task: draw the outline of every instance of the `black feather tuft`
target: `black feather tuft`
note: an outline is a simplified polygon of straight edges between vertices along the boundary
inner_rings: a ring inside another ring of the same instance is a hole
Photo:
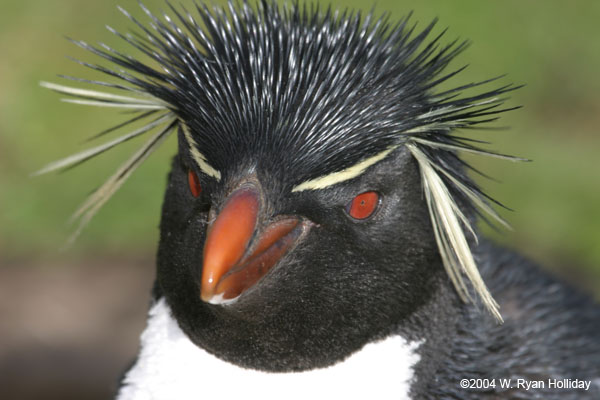
[[[468,97],[457,97],[460,91],[490,82],[475,83],[436,94],[434,89],[463,69],[439,76],[449,62],[467,46],[466,42],[455,42],[442,46],[440,42],[443,33],[426,43],[436,21],[414,36],[415,26],[408,27],[409,16],[392,26],[385,15],[377,20],[372,13],[363,17],[360,12],[338,12],[294,4],[281,7],[270,1],[264,0],[254,8],[246,2],[239,5],[230,2],[227,10],[197,5],[197,16],[168,4],[176,18],[155,16],[141,4],[150,21],[147,25],[122,10],[141,30],[139,34],[123,35],[111,29],[114,34],[126,41],[150,58],[153,63],[143,62],[103,45],[97,47],[75,41],[80,46],[112,62],[124,70],[115,70],[85,63],[90,67],[134,85],[132,90],[144,92],[162,100],[189,127],[200,150],[217,170],[227,171],[235,154],[239,160],[254,159],[261,167],[281,176],[290,186],[349,166],[390,146],[400,144],[412,136],[465,149],[476,149],[453,138],[450,130],[490,122],[490,117],[507,110],[498,107],[503,102],[498,97],[515,88],[509,85]],[[443,159],[443,150],[437,149],[432,155],[435,162],[438,152]],[[158,63],[160,69],[150,66]]]

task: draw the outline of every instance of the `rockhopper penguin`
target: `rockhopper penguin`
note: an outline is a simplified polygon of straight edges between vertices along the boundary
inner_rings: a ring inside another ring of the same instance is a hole
[[[420,30],[406,17],[395,23],[383,17],[295,3],[279,6],[267,0],[255,4],[231,3],[224,9],[196,4],[193,10],[169,5],[169,12],[158,16],[144,8],[149,20],[144,23],[123,11],[139,29],[135,34],[113,33],[132,45],[145,61],[102,45],[74,42],[114,65],[80,63],[108,77],[107,81],[78,79],[86,88],[43,83],[47,87],[67,95],[69,102],[127,110],[135,114],[106,133],[146,120],[143,125],[103,144],[46,166],[40,173],[72,166],[144,133],[151,137],[75,212],[82,228],[146,157],[174,132],[179,144],[169,176],[162,214],[155,289],[138,359],[123,377],[117,399],[294,398],[478,399],[483,398],[600,398],[600,313],[593,301],[543,273],[530,262],[477,236],[475,223],[478,218],[504,223],[490,205],[492,201],[466,174],[472,168],[458,157],[461,151],[516,160],[481,148],[477,140],[461,136],[459,131],[493,121],[502,111],[506,93],[516,88],[493,80],[441,90],[460,70],[446,70],[450,61],[467,46],[465,42],[442,43],[442,35],[430,38],[435,22]]]

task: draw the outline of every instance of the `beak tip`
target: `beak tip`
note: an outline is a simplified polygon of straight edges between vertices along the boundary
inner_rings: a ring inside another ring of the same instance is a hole
[[[224,297],[224,293],[216,294],[212,293],[202,292],[201,294],[201,298],[203,302],[214,305],[223,305],[230,304],[236,302],[239,296],[235,297],[231,299],[227,299]]]

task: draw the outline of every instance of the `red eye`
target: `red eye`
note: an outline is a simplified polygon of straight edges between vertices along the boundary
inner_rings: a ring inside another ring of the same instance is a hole
[[[199,197],[202,191],[202,188],[198,177],[196,173],[189,169],[188,174],[188,182],[191,193],[195,198]]]
[[[371,191],[365,192],[358,195],[348,204],[347,209],[348,214],[352,217],[360,220],[365,219],[372,215],[378,206],[380,197],[378,193]]]

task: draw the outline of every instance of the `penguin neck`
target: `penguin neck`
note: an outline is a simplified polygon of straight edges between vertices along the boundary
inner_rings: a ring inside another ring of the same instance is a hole
[[[177,375],[187,376],[191,373],[197,381],[197,372],[181,371],[178,365],[196,365],[202,371],[226,369],[226,375],[242,373],[242,379],[249,379],[248,376],[268,376],[270,381],[275,376],[296,376],[299,382],[306,382],[307,387],[320,379],[331,380],[330,371],[338,371],[332,376],[342,376],[345,381],[361,380],[358,375],[365,373],[370,377],[381,376],[383,380],[380,384],[381,390],[392,390],[384,384],[387,371],[393,371],[394,377],[389,377],[391,382],[404,382],[395,388],[406,394],[405,398],[413,397],[417,398],[428,391],[429,376],[450,356],[448,352],[457,330],[457,323],[462,317],[464,306],[460,301],[449,281],[444,274],[439,274],[435,279],[433,294],[406,319],[348,357],[328,368],[318,368],[300,373],[267,373],[244,368],[223,360],[218,354],[212,354],[192,341],[180,328],[158,287],[154,291],[155,304],[150,313],[149,324],[142,337],[142,349],[137,363],[128,374],[122,391],[135,391],[134,387],[143,387],[155,379],[145,366],[152,365],[161,365],[160,373],[170,376],[171,381],[181,382]],[[160,355],[164,360],[148,359]],[[293,378],[280,378],[282,382]],[[358,364],[364,368],[352,368]],[[214,376],[207,380],[219,378]],[[352,389],[360,392],[360,388]],[[194,378],[190,376],[192,383]]]
[[[418,341],[408,341],[400,335],[391,335],[381,340],[368,344],[345,359],[329,367],[300,372],[272,373],[243,368],[220,359],[194,344],[181,329],[173,317],[165,299],[161,298],[151,308],[147,327],[142,335],[141,351],[137,361],[125,377],[117,399],[127,400],[151,393],[153,399],[176,398],[183,400],[204,397],[258,397],[268,399],[282,398],[301,399],[313,397],[324,398],[389,397],[389,393],[397,393],[399,398],[411,399],[411,384],[414,379],[414,368],[420,361],[419,349],[425,343]]]
[[[413,368],[413,379],[411,387],[411,394],[413,398],[421,398],[429,396],[432,386],[432,380],[444,366],[449,357],[452,357],[451,350],[457,337],[459,323],[464,323],[465,305],[460,299],[450,281],[444,274],[437,282],[437,289],[430,299],[412,314],[399,328],[399,333],[409,341],[418,341],[423,344],[418,348],[419,361]]]

